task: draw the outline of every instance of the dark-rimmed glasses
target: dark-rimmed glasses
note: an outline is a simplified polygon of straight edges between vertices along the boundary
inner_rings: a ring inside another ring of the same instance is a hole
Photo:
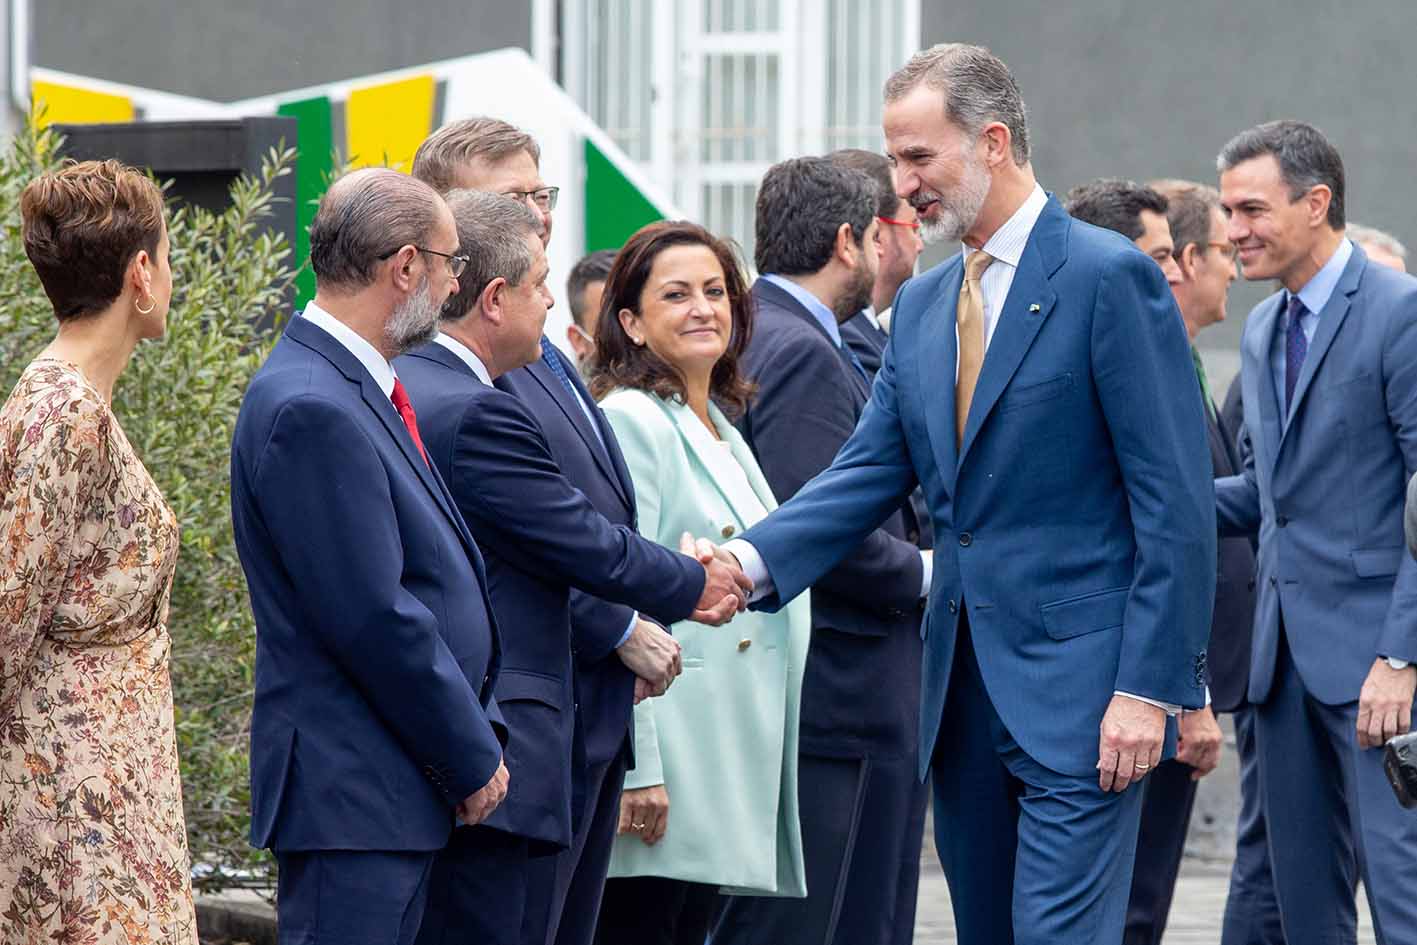
[[[503,191],[502,196],[511,198],[524,202],[529,200],[539,209],[545,211],[551,211],[555,209],[558,199],[559,187],[549,186],[530,191]]]
[[[448,265],[451,275],[457,279],[465,270],[470,260],[470,256],[463,254],[449,254],[415,245],[414,248],[420,252],[442,257],[448,261]],[[388,259],[400,250],[402,246],[397,249],[391,250],[379,256],[380,260]]]

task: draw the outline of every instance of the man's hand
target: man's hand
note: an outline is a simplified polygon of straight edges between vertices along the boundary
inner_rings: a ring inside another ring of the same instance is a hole
[[[1182,712],[1179,724],[1179,738],[1177,760],[1191,766],[1194,770],[1191,775],[1192,780],[1198,780],[1208,774],[1217,766],[1222,750],[1223,735],[1210,706],[1206,705],[1203,709]]]
[[[669,795],[663,785],[623,791],[617,833],[622,834],[630,833],[638,835],[647,846],[653,846],[665,835],[669,810]]]
[[[1356,723],[1358,742],[1362,748],[1381,748],[1389,739],[1410,731],[1414,694],[1417,690],[1417,665],[1410,665],[1400,670],[1394,669],[1382,658],[1375,661],[1361,689]]]
[[[657,625],[641,618],[637,620],[629,638],[616,651],[622,663],[638,677],[636,688],[636,704],[647,696],[662,696],[682,670],[681,646],[673,637]],[[646,691],[642,696],[639,682],[644,682]]]
[[[509,773],[504,762],[500,762],[498,769],[486,785],[459,803],[456,810],[458,816],[464,824],[471,826],[480,823],[492,814],[505,798],[509,784]]]
[[[752,581],[744,574],[735,557],[705,539],[694,540],[686,531],[680,538],[680,552],[699,561],[706,571],[706,580],[702,595],[690,619],[712,626],[718,626],[728,622],[737,613],[745,609],[753,587]]]
[[[1159,761],[1164,738],[1166,712],[1161,708],[1124,695],[1114,695],[1101,722],[1098,770],[1100,788],[1105,791],[1120,792],[1146,775]]]

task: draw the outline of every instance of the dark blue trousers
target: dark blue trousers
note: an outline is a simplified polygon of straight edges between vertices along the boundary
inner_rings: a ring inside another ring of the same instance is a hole
[[[277,901],[279,945],[413,945],[423,917],[434,854],[349,851],[318,851],[276,854],[278,872]]]
[[[1253,706],[1243,706],[1233,713],[1239,769],[1240,806],[1237,827],[1237,841],[1222,929],[1221,945],[1285,945],[1269,860],[1268,841],[1260,788]]]
[[[1119,793],[1103,793],[1095,775],[1081,777],[1060,774],[1042,766],[1022,751],[1001,721],[985,689],[971,645],[966,617],[962,614],[942,724],[932,760],[937,848],[951,891],[959,945],[1104,945],[1121,941],[1143,793],[1136,787]]]
[[[1282,624],[1273,687],[1268,699],[1255,707],[1260,780],[1268,831],[1270,858],[1287,945],[1352,945],[1356,940],[1355,883],[1360,876],[1368,896],[1379,945],[1417,945],[1417,815],[1400,807],[1383,773],[1381,749],[1360,749],[1356,736],[1357,702],[1329,706],[1310,696],[1291,657]]]
[[[1168,918],[1194,804],[1197,784],[1192,778],[1193,767],[1173,758],[1163,762],[1142,781],[1143,801],[1139,833],[1123,941],[1124,945],[1156,945],[1161,942]]]
[[[533,859],[530,864],[530,880],[523,931],[526,945],[587,945],[593,942],[619,817],[620,800],[627,766],[626,753],[624,749],[611,761],[589,766],[586,777],[585,804],[569,849],[557,855]]]
[[[436,856],[429,883],[428,906],[415,945],[523,945],[522,931],[529,878],[528,839],[481,826],[460,826],[455,829],[447,847]]]

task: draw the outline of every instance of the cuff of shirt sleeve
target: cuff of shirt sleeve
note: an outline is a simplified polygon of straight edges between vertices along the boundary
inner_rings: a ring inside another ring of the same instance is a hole
[[[615,645],[615,649],[620,648],[629,640],[640,617],[639,613],[633,613],[629,622],[622,636]]]
[[[754,589],[748,602],[755,602],[769,595],[774,589],[770,575],[764,562],[754,546],[742,539],[733,539],[721,547],[736,557],[744,573],[754,584]]]
[[[1115,690],[1114,695],[1124,696],[1162,709],[1169,716],[1177,716],[1181,710],[1181,706],[1175,704],[1167,703],[1119,690]]]
[[[931,552],[921,551],[922,571],[922,579],[920,595],[922,599],[928,598],[932,586],[933,574],[933,556]]]

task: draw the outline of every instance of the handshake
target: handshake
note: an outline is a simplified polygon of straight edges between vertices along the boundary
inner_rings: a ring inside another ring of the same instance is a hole
[[[698,561],[705,571],[705,584],[699,600],[689,619],[712,626],[725,624],[746,607],[754,585],[743,572],[736,558],[706,539],[695,540],[686,532],[680,539],[680,552]],[[663,695],[682,670],[681,647],[670,634],[653,622],[639,618],[627,639],[617,650],[621,660],[636,676],[634,700],[636,704],[648,697]]]

